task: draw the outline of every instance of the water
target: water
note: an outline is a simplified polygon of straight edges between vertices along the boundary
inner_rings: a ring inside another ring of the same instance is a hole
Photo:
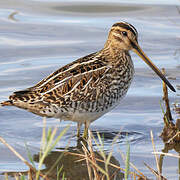
[[[140,2],[128,1],[128,4],[113,0],[111,4],[105,0],[97,2],[95,1],[88,2],[74,1],[30,1],[8,0],[0,3],[0,101],[6,100],[8,96],[14,91],[24,89],[33,85],[60,67],[78,58],[101,49],[106,40],[108,31],[113,23],[123,20],[129,22],[135,26],[139,33],[139,44],[156,65],[160,68],[165,67],[167,72],[167,76],[173,78],[169,81],[175,86],[180,83],[180,59],[178,55],[180,51],[179,45],[180,35],[180,12],[179,1],[158,1],[147,1],[145,5]],[[119,153],[119,149],[124,152],[126,151],[126,140],[125,135],[128,131],[128,137],[131,143],[131,160],[143,173],[149,177],[153,177],[150,171],[144,166],[143,161],[155,168],[155,159],[151,152],[153,151],[150,136],[150,131],[153,131],[157,151],[161,151],[164,145],[159,137],[163,127],[162,113],[160,107],[159,102],[162,98],[162,86],[159,79],[135,54],[131,53],[135,65],[136,71],[135,77],[132,85],[127,95],[116,109],[94,122],[91,126],[92,131],[98,131],[105,135],[105,149],[109,149],[113,138],[121,131],[121,138],[117,139],[118,144],[115,146],[113,157],[123,166],[123,162]],[[42,118],[25,111],[12,107],[4,107],[0,109],[0,124],[1,130],[0,135],[19,152],[27,159],[27,153],[25,149],[25,143],[28,145],[31,152],[34,156],[38,155],[42,129]],[[0,144],[0,169],[3,173],[2,163],[4,168],[15,171],[26,168],[23,165],[4,145]],[[178,179],[178,159],[167,157],[164,159],[163,174],[169,179]],[[76,149],[76,124],[72,123],[68,132],[58,144],[57,148],[65,148],[68,142],[70,147]],[[60,122],[55,119],[47,119],[47,127],[59,127],[59,132],[70,122]],[[175,93],[169,92],[170,99],[171,103],[179,100]]]

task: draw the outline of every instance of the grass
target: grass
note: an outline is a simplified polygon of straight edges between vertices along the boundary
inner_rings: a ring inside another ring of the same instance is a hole
[[[43,164],[45,159],[52,150],[61,139],[62,137],[67,131],[69,127],[68,125],[63,131],[62,131],[57,135],[57,131],[58,129],[57,127],[53,128],[55,129],[49,128],[46,134],[46,127],[47,126],[43,126],[42,139],[41,145],[42,143],[42,145],[40,149],[40,159],[38,164],[38,168],[36,169],[33,159],[33,158],[28,147],[26,146],[27,153],[28,155],[29,161],[28,161],[24,158],[10,145],[3,139],[5,138],[0,137],[0,141],[12,152],[13,152],[16,157],[17,157],[25,164],[29,167],[28,176],[27,180],[39,180],[40,178],[40,177],[45,180],[49,180],[48,175],[48,173],[44,174],[41,171]],[[60,167],[57,171],[58,177],[62,170],[62,167]],[[26,179],[24,175],[20,175],[20,180]],[[46,118],[43,118],[43,124],[45,125],[46,123]],[[15,179],[19,179],[19,176],[18,178],[16,173],[14,176]],[[8,179],[7,173],[5,173],[5,179]],[[59,161],[61,157],[60,157],[56,160]],[[53,164],[56,165],[56,164],[57,163]],[[28,162],[30,161],[31,163]],[[56,138],[56,134],[57,136]]]
[[[89,137],[87,141],[81,141],[82,145],[82,154],[76,153],[66,153],[71,154],[79,157],[79,161],[85,160],[87,165],[88,175],[90,180],[98,179],[102,180],[105,179],[110,180],[115,178],[122,170],[125,174],[125,179],[128,179],[129,174],[136,179],[143,178],[138,173],[129,171],[130,161],[129,162],[130,152],[130,146],[127,142],[127,149],[126,160],[125,164],[126,168],[124,169],[118,165],[111,163],[112,157],[112,149],[107,155],[104,149],[104,145],[103,138],[100,137],[99,133],[97,133],[98,140],[97,141],[89,130]],[[46,130],[43,130],[42,137],[42,146],[40,151],[38,168],[36,170],[34,163],[33,158],[27,146],[26,147],[29,159],[28,161],[25,159],[11,146],[0,136],[0,140],[9,150],[29,167],[29,171],[25,174],[21,173],[17,173],[13,174],[15,180],[37,180],[41,179],[48,180],[52,179],[48,176],[51,170],[55,167],[57,163],[55,163],[51,169],[47,173],[43,173],[41,169],[44,161],[48,155],[58,142],[65,133],[68,128],[67,126],[55,139],[55,135],[57,131],[57,128],[49,129],[45,135]],[[57,179],[66,179],[66,174],[63,173],[63,166],[57,168]],[[97,148],[96,152],[93,148],[93,144],[92,141],[96,141],[95,142]],[[8,173],[4,173],[4,177],[8,180]],[[114,143],[115,144],[117,137],[113,140],[112,147]],[[57,162],[61,159],[61,155],[57,160]],[[113,167],[113,172],[112,170]]]
[[[128,141],[127,142],[127,150],[126,155],[125,168],[125,180],[127,180],[129,175],[130,161],[130,145]]]
[[[124,170],[118,165],[111,163],[112,153],[112,149],[107,155],[104,149],[104,145],[103,138],[99,137],[101,136],[97,132],[98,140],[92,134],[89,130],[89,137],[87,141],[82,141],[82,153],[74,153],[68,152],[66,153],[74,156],[78,156],[80,161],[86,161],[87,168],[89,180],[95,180],[93,179],[102,180],[106,179],[109,180],[114,179],[118,175],[120,171],[124,173],[124,180],[133,179],[148,179],[143,173],[138,170],[130,161],[130,145],[127,140],[127,148],[126,155],[123,155],[125,166]],[[30,163],[26,160],[17,152],[1,137],[0,140],[5,145],[19,158],[29,167],[28,176],[24,174],[18,175],[14,173],[14,179],[19,180],[39,180],[40,178],[46,180],[52,179],[48,176],[50,172],[56,165],[54,162],[54,166],[47,172],[45,174],[41,171],[42,165],[44,161],[50,152],[55,146],[59,139],[60,141],[62,136],[67,130],[69,128],[67,127],[55,138],[54,138],[57,131],[56,128],[52,130],[50,129],[45,137],[45,142],[40,152],[39,164],[38,169],[35,169],[34,162],[29,150],[27,150]],[[166,178],[160,173],[159,160],[157,156],[160,153],[156,152],[153,137],[152,131],[151,135],[154,152],[158,171],[155,170],[145,163],[145,166],[158,178],[156,179],[161,179],[165,180]],[[63,166],[57,168],[57,179],[66,179],[66,175],[63,171]],[[93,149],[93,145],[92,141],[94,141],[97,148],[96,150]],[[165,153],[163,154],[179,158],[179,157],[171,154]],[[8,173],[5,173],[4,177],[8,180]],[[113,174],[111,170],[110,172],[110,167],[114,169]],[[57,163],[62,157],[61,155],[57,160]],[[134,171],[130,170],[130,167],[134,169]],[[115,144],[115,139],[112,143]],[[99,163],[103,163],[103,165]]]
[[[125,158],[125,168],[121,168],[120,166],[112,163],[111,161],[112,155],[112,153],[113,147],[112,150],[111,149],[107,155],[104,149],[104,145],[103,140],[100,136],[98,132],[97,133],[98,139],[97,141],[91,132],[90,130],[89,132],[89,137],[87,141],[87,146],[85,145],[86,143],[83,143],[83,153],[69,153],[82,159],[78,160],[81,161],[86,160],[87,168],[88,170],[89,180],[100,179],[105,179],[110,180],[115,178],[120,171],[124,172],[124,178],[127,179],[128,179],[129,174],[134,179],[146,179],[146,177],[138,172],[135,172],[129,171],[129,168],[131,164],[130,161],[130,146],[128,142],[127,145],[127,152]],[[97,148],[96,152],[93,148],[92,141],[95,141],[95,145]],[[116,136],[113,141],[112,146],[112,148],[114,143],[115,144],[117,137],[118,136]],[[112,172],[110,172],[110,167],[114,167],[114,171]],[[104,167],[103,167],[99,164],[100,162],[103,163]]]

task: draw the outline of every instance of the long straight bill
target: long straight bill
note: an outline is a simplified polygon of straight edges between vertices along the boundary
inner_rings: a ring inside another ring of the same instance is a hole
[[[172,91],[176,92],[175,88],[174,88],[166,78],[161,72],[155,65],[146,55],[137,43],[132,42],[133,48],[134,46],[133,50],[136,54],[142,58],[146,64],[148,64],[154,71],[167,85]]]

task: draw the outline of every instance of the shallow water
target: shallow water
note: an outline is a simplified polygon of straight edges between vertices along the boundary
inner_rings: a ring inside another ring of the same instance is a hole
[[[106,0],[99,2],[61,1],[33,1],[7,0],[0,3],[0,101],[6,100],[8,96],[14,91],[21,90],[33,85],[60,67],[78,58],[101,49],[106,40],[108,31],[112,24],[121,20],[129,22],[135,26],[139,33],[139,43],[146,53],[159,68],[166,67],[167,77],[171,77],[170,82],[175,86],[180,83],[180,14],[179,1],[165,1],[154,4],[154,1],[147,1],[147,5],[131,1],[127,4],[114,1],[110,4]],[[122,166],[124,164],[119,153],[119,149],[124,152],[126,151],[126,140],[125,135],[128,131],[128,137],[131,143],[131,160],[143,173],[149,177],[154,177],[151,173],[143,164],[144,160],[150,167],[155,167],[155,159],[151,152],[153,151],[150,138],[150,130],[153,131],[157,151],[161,151],[164,145],[159,137],[163,127],[162,113],[159,102],[162,98],[162,85],[159,79],[135,54],[131,53],[135,65],[136,71],[135,77],[132,85],[127,95],[116,109],[91,124],[91,130],[101,132],[105,137],[105,148],[108,150],[113,139],[121,130],[121,138],[117,139],[118,144],[114,149],[114,158],[119,161]],[[27,158],[27,154],[24,145],[26,141],[33,155],[38,154],[40,144],[42,129],[42,118],[20,109],[9,107],[0,108],[0,124],[1,130],[0,135],[20,153]],[[26,168],[12,153],[8,151],[4,145],[0,144],[0,171],[9,170],[18,171]],[[178,179],[178,159],[166,157],[164,161],[163,174],[169,179]],[[76,124],[71,122],[71,126],[68,132],[58,144],[57,148],[65,148],[68,142],[70,147],[76,147]],[[56,119],[47,119],[47,126],[50,127],[58,126],[60,132],[69,122],[60,122]],[[169,93],[171,103],[179,100],[177,95],[180,91],[176,93],[170,92]]]

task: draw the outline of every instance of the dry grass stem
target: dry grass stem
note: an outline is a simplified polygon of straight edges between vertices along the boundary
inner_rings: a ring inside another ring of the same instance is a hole
[[[20,155],[15,149],[11,146],[1,137],[0,136],[0,141],[12,152],[22,161],[31,169],[34,169],[34,167]]]
[[[4,173],[5,179],[6,180],[8,180],[8,173],[6,172]]]
[[[163,99],[165,102],[166,107],[166,111],[165,115],[169,123],[170,122],[172,121],[172,117],[170,108],[169,104],[168,91],[166,84],[165,84],[163,80],[163,95],[164,93]],[[165,74],[165,70],[166,69],[162,68],[162,73]]]
[[[142,176],[139,177],[143,176],[141,177],[146,178],[146,176],[144,176],[144,175],[133,163],[129,162],[130,166],[137,172]],[[125,155],[119,150],[120,153],[123,160],[124,162],[125,160]],[[133,173],[137,176],[139,174]]]
[[[153,154],[165,155],[168,156],[178,158],[180,158],[180,156],[170,153],[158,152],[153,152]]]
[[[14,12],[12,12],[8,17],[8,19],[16,22],[19,20],[15,18],[15,14],[16,15],[20,12],[16,11]]]
[[[81,157],[83,159],[81,159],[77,161],[82,161],[86,159],[84,158],[86,158],[84,154],[73,153],[71,152],[67,152],[65,153],[69,154]],[[141,173],[140,174],[142,175],[136,174],[138,173],[133,172],[130,171],[129,173],[134,176],[134,175],[139,178],[142,178],[143,175],[143,178],[147,178]],[[119,170],[121,170],[125,172],[125,169],[118,166],[114,164],[110,163],[109,164],[110,166],[115,168]],[[97,158],[96,157],[96,161],[104,163],[104,160]],[[139,174],[140,171],[138,171]]]
[[[28,172],[28,180],[33,180],[33,175],[32,174],[34,173],[31,172],[31,168]]]
[[[159,162],[158,164],[159,160],[159,159],[157,155],[155,153],[155,156],[156,164],[159,176],[159,179],[161,179],[160,174],[161,174],[160,171]],[[154,141],[154,139],[152,131],[150,132],[152,144],[153,148],[153,151],[156,152]]]
[[[93,162],[97,164],[94,151],[93,152],[92,138],[92,134],[90,130],[89,131],[89,135],[88,142],[88,146],[90,150],[90,154],[91,158],[93,161]],[[93,166],[93,169],[95,177],[98,177],[97,168],[96,170],[95,166]]]
[[[92,178],[92,174],[90,165],[88,157],[89,153],[87,149],[84,144],[85,143],[82,143],[83,147],[82,148],[84,153],[87,166],[89,179],[91,180]]]
[[[144,164],[156,177],[160,180],[168,180],[166,178],[161,175],[156,171],[149,166],[144,162]]]
[[[173,137],[169,139],[167,143],[169,143],[175,139],[176,137],[180,135],[180,131],[178,131]],[[178,139],[180,139],[179,137]]]
[[[18,176],[16,172],[14,175],[15,180],[19,180],[19,174]]]
[[[0,136],[0,141],[12,152],[16,155],[14,156],[16,156],[24,163],[34,172],[32,173],[36,173],[36,169],[26,160],[10,145],[1,137]],[[40,175],[41,177],[45,177],[44,176],[41,172]],[[47,177],[46,180],[49,180]]]

